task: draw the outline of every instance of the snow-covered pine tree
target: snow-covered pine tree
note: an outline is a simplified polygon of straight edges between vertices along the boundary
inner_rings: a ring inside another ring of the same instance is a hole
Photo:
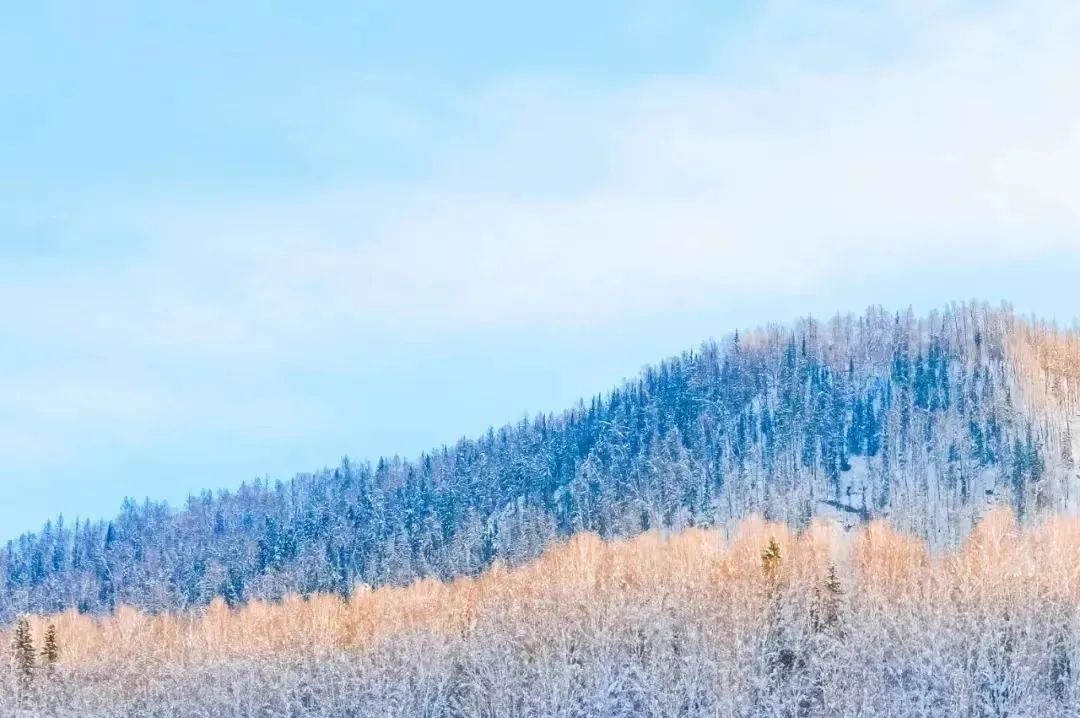
[[[60,654],[57,640],[55,624],[49,624],[46,631],[40,655],[47,670],[52,671],[59,659]]]
[[[781,563],[781,554],[779,545],[774,538],[770,537],[769,541],[762,553],[762,563],[764,572],[768,576],[773,576]]]
[[[12,667],[17,679],[19,688],[22,693],[28,690],[31,684],[35,668],[35,652],[29,622],[25,617],[21,617],[16,623],[12,638],[11,653]]]
[[[813,626],[816,631],[826,630],[836,625],[839,619],[841,597],[843,593],[842,587],[836,571],[835,564],[830,563],[826,576],[817,592],[816,603],[813,614]]]

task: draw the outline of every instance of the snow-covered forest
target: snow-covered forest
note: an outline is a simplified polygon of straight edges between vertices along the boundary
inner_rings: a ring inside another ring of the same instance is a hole
[[[721,530],[688,529],[673,535],[656,531],[609,543],[592,534],[577,535],[517,569],[498,562],[481,576],[355,591],[347,600],[334,593],[228,607],[219,598],[204,611],[152,615],[126,607],[104,618],[70,612],[20,622],[1,637],[11,647],[13,662],[0,668],[0,716],[152,716],[190,718],[501,716],[636,718],[654,716],[923,716],[1073,716],[1080,699],[1080,629],[1076,614],[1080,599],[1080,518],[1059,516],[1022,530],[1008,508],[990,510],[958,550],[939,552],[878,520],[849,532],[834,522],[815,522],[801,533],[751,517],[725,538]]]
[[[102,612],[126,605],[153,612],[205,606],[218,596],[229,604],[325,591],[347,596],[361,585],[401,585],[418,578],[475,575],[499,559],[513,566],[534,558],[554,541],[587,530],[609,540],[651,530],[730,526],[753,512],[801,530],[817,516],[834,518],[849,527],[879,516],[936,547],[957,547],[990,504],[1008,504],[1025,525],[1045,513],[1073,510],[1080,500],[1074,461],[1080,376],[1080,340],[1077,333],[1017,317],[1008,309],[968,303],[922,318],[875,308],[864,314],[740,332],[644,369],[640,376],[558,415],[543,415],[405,460],[397,457],[341,465],[281,482],[253,481],[232,490],[194,496],[179,510],[157,503],[127,502],[112,521],[55,520],[0,550],[0,619],[9,622],[22,613]]]

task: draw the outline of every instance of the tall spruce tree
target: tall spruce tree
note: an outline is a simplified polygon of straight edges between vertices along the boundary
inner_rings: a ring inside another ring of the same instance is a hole
[[[51,672],[54,668],[59,659],[59,649],[56,636],[56,628],[54,624],[50,624],[47,628],[44,639],[43,645],[40,654],[46,668]]]
[[[781,554],[779,545],[774,538],[770,537],[768,544],[762,553],[762,563],[763,569],[767,577],[771,579],[775,576],[779,568],[781,561]]]
[[[843,593],[842,587],[836,572],[835,564],[830,564],[828,571],[817,596],[817,603],[813,617],[813,625],[816,631],[824,630],[834,626],[838,623],[840,610],[840,598]]]
[[[17,678],[20,692],[24,693],[30,687],[35,667],[35,651],[32,639],[29,623],[26,618],[22,617],[17,621],[13,635],[11,651],[13,668]]]

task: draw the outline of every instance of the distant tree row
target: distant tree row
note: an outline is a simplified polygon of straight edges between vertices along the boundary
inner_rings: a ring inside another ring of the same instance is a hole
[[[173,718],[411,718],[415,716],[573,718],[667,718],[671,716],[790,716],[794,718],[935,718],[1071,716],[1080,702],[1080,567],[1080,518],[1059,516],[1023,530],[1008,509],[990,510],[960,549],[942,553],[878,520],[847,533],[832,523],[815,522],[803,533],[753,516],[731,533],[693,528],[667,535],[654,531],[616,542],[581,533],[519,568],[496,564],[478,577],[357,591],[348,598],[329,593],[228,607],[219,598],[202,612],[154,615],[124,607],[109,616],[31,616],[9,631],[14,661],[0,667],[0,717],[159,716]],[[37,669],[30,636],[41,636],[53,624],[64,639],[64,654],[47,680]]]
[[[1077,334],[1017,318],[1009,309],[970,304],[921,318],[874,308],[859,318],[848,316],[738,333],[645,369],[639,377],[556,416],[542,415],[406,460],[396,457],[360,463],[344,459],[338,467],[276,483],[257,480],[233,490],[194,496],[178,511],[160,503],[127,501],[111,522],[54,521],[0,549],[0,621],[28,612],[107,611],[123,603],[155,611],[204,605],[218,595],[230,603],[323,591],[346,595],[359,584],[400,584],[420,576],[474,575],[498,559],[514,564],[538,555],[552,540],[588,530],[610,539],[656,528],[722,526],[754,512],[804,528],[815,515],[834,515],[853,525],[879,515],[937,545],[957,545],[989,502],[1009,504],[1025,522],[1039,513],[1076,506],[1078,485],[1073,464],[1078,356]]]

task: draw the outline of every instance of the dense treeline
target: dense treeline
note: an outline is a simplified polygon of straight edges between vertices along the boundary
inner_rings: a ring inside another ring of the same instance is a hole
[[[1009,504],[1025,522],[1041,512],[1068,508],[1077,502],[1073,439],[1079,350],[1076,334],[1021,320],[1007,309],[960,305],[924,318],[872,309],[864,315],[742,332],[648,368],[636,379],[557,416],[544,415],[407,460],[396,457],[363,464],[344,460],[340,466],[277,483],[256,481],[228,491],[192,497],[180,511],[162,504],[126,502],[119,516],[108,522],[52,522],[0,550],[0,621],[24,612],[107,611],[123,603],[153,611],[204,605],[217,595],[231,603],[327,590],[345,595],[359,584],[401,584],[420,576],[449,577],[480,572],[498,557],[513,564],[535,557],[554,539],[587,530],[611,539],[661,527],[722,526],[754,512],[801,528],[823,513],[854,524],[879,515],[937,545],[957,545],[988,502]]]
[[[455,718],[514,716],[544,718],[683,716],[920,717],[1073,716],[1080,701],[1080,563],[1080,519],[1059,517],[1021,531],[1009,510],[995,509],[982,520],[957,551],[939,552],[877,520],[851,533],[818,521],[800,534],[756,518],[744,522],[727,542],[719,530],[690,529],[665,536],[655,531],[616,543],[583,534],[510,571],[499,564],[480,576],[358,591],[346,599],[333,594],[228,608],[219,598],[205,611],[153,615],[126,608],[106,617],[74,613],[32,618],[4,636],[16,660],[0,664],[0,716],[225,718],[445,716]]]

